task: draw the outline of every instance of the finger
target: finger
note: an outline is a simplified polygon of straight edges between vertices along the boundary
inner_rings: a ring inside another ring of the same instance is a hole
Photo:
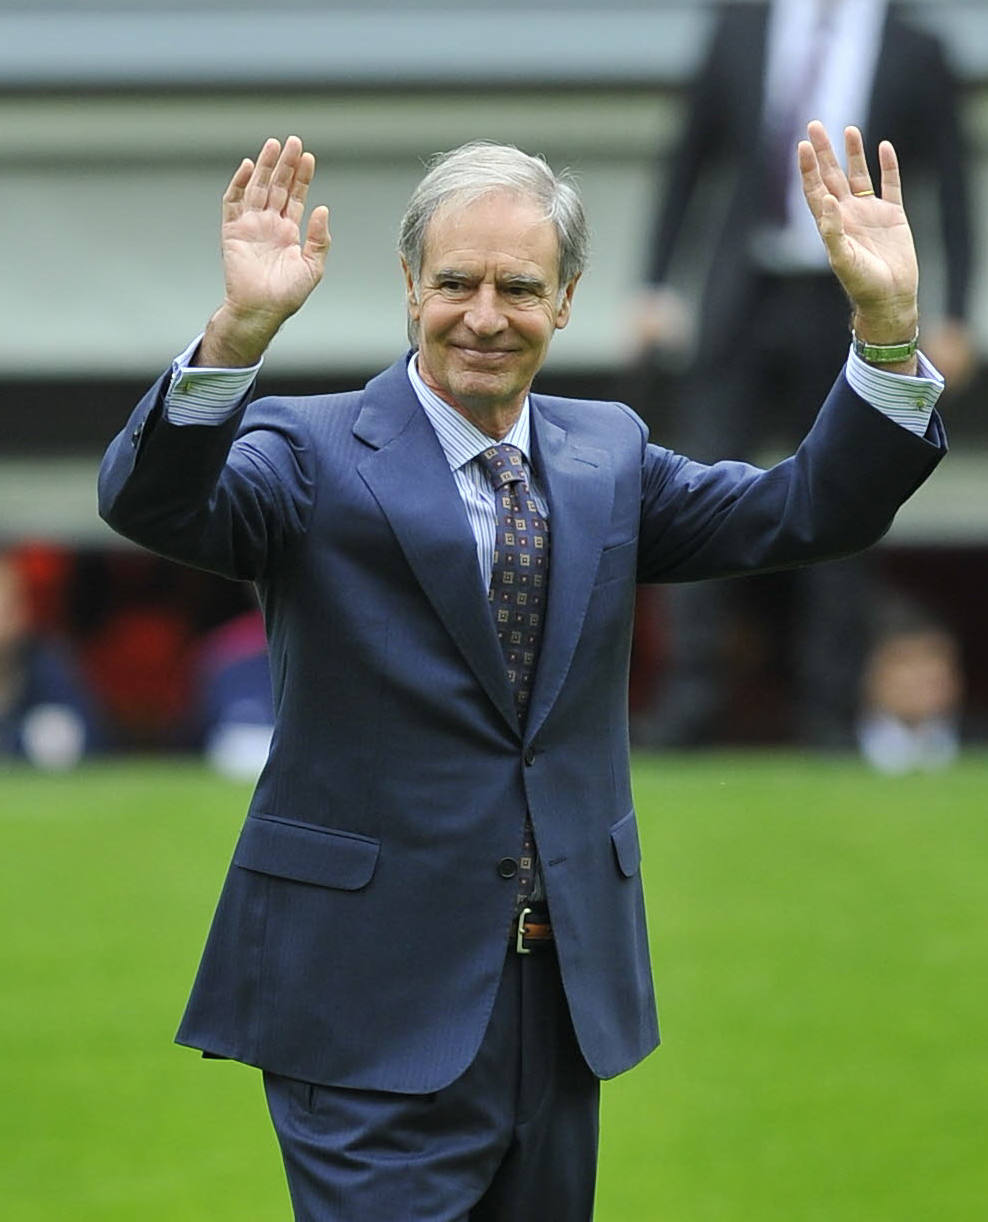
[[[329,209],[323,204],[313,210],[308,223],[305,242],[302,251],[303,257],[317,273],[321,277],[331,242],[331,236],[329,230]]]
[[[874,195],[874,190],[866,158],[862,136],[858,128],[849,125],[844,132],[848,182],[852,195],[861,197]]]
[[[298,137],[289,135],[272,172],[268,192],[267,206],[277,212],[282,213],[288,201],[299,161],[302,154],[302,142]]]
[[[822,179],[829,192],[839,200],[847,197],[850,193],[846,177],[836,157],[823,124],[817,120],[808,123],[807,132],[817,158]]]
[[[840,206],[836,198],[827,188],[823,181],[815,148],[809,141],[801,141],[798,147],[798,155],[804,194],[816,222],[831,262],[846,255],[846,243]]]
[[[824,198],[829,194],[822,178],[815,150],[808,140],[799,141],[797,149],[798,162],[801,176],[804,195],[814,219],[819,223],[822,215]]]
[[[245,158],[233,175],[222,198],[222,217],[224,221],[230,220],[241,212],[244,196],[244,191],[254,169],[254,162]]]
[[[304,152],[298,162],[287,202],[283,214],[296,225],[300,225],[304,212],[306,199],[315,171],[315,156],[309,152]]]
[[[269,138],[263,145],[244,193],[244,203],[249,208],[262,208],[266,206],[270,181],[281,150],[281,145],[275,138]]]
[[[879,161],[881,177],[881,192],[883,200],[893,203],[901,207],[903,202],[899,166],[895,149],[889,141],[882,141],[879,146]]]

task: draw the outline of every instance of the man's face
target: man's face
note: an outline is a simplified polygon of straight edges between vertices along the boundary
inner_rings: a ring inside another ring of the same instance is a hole
[[[437,210],[426,231],[420,282],[417,292],[409,267],[404,266],[411,318],[419,327],[419,372],[428,387],[487,432],[491,423],[508,427],[520,409],[532,380],[543,362],[554,331],[568,323],[575,278],[562,291],[558,279],[559,250],[555,228],[531,199],[500,191],[463,206],[454,200]]]

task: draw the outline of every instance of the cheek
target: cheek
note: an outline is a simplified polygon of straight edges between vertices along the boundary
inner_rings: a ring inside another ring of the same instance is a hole
[[[461,310],[437,297],[431,296],[420,302],[419,311],[419,322],[423,330],[433,335],[441,335],[449,331],[456,323]]]
[[[535,348],[545,347],[556,328],[556,312],[547,305],[539,304],[529,309],[517,310],[510,316],[510,323],[515,334],[523,337],[530,347]]]
[[[540,307],[538,310],[526,315],[520,328],[533,346],[543,347],[548,344],[555,330],[555,312],[548,308],[544,309]]]
[[[565,305],[557,306],[555,298],[540,303],[539,312],[540,325],[548,338],[552,336],[565,312]]]

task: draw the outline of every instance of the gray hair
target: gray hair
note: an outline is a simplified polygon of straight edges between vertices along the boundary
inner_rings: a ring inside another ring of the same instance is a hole
[[[400,226],[398,248],[417,286],[421,273],[426,232],[431,220],[441,206],[451,199],[467,204],[494,192],[506,190],[532,199],[542,207],[545,218],[554,224],[558,238],[560,291],[585,268],[589,253],[589,229],[581,198],[568,171],[556,176],[543,157],[526,154],[514,146],[476,140],[434,157],[429,163],[428,171],[412,195]]]

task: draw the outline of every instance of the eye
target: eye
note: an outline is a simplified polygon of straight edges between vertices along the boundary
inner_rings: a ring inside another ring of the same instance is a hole
[[[519,282],[506,285],[504,291],[506,296],[510,299],[518,301],[524,301],[538,298],[541,294],[540,286],[525,282]]]

